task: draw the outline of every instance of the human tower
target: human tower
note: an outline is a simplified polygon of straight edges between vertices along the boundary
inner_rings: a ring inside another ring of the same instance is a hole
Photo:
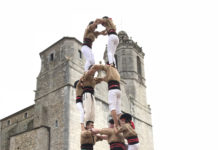
[[[116,67],[116,62],[114,56],[117,47],[119,43],[119,39],[116,32],[116,27],[114,24],[112,19],[106,16],[104,17],[90,22],[87,27],[84,34],[83,45],[81,50],[86,60],[85,67],[85,71],[82,77],[73,84],[76,89],[76,104],[80,112],[81,134],[81,150],[93,150],[93,147],[96,142],[104,140],[107,140],[110,146],[110,150],[139,150],[139,141],[131,115],[127,113],[121,113],[121,100],[120,77],[119,73]],[[113,118],[108,121],[109,125],[109,128],[97,129],[94,128],[95,114],[95,102],[94,91],[95,85],[103,81],[108,83],[108,101],[110,113]],[[107,53],[108,57],[108,62],[104,65],[100,64],[96,66],[94,56],[92,52],[92,44],[99,35],[108,35]],[[98,77],[94,77],[95,71],[105,71],[106,75],[102,78]],[[100,23],[106,29],[100,32],[95,31]],[[126,144],[124,139],[127,139],[128,145]]]

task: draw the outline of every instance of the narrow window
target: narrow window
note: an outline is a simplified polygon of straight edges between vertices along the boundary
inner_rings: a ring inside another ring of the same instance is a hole
[[[56,120],[55,123],[55,127],[58,127],[58,120]]]
[[[28,116],[27,111],[24,115],[25,120]]]
[[[50,61],[53,61],[54,59],[54,54],[52,54],[54,53],[50,54]]]
[[[81,50],[78,50],[79,55],[79,59],[80,57],[82,60],[82,55]]]
[[[139,75],[142,75],[141,68],[141,62],[139,56],[137,56],[137,71]]]
[[[8,127],[11,123],[11,121],[9,119],[7,122]]]

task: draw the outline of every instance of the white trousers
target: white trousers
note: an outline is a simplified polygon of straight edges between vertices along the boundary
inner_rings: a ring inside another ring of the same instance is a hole
[[[90,93],[87,92],[83,94],[83,99],[84,113],[84,117],[85,125],[87,121],[93,121],[94,123],[95,119],[95,97]]]
[[[113,64],[113,62],[116,66],[116,62],[114,56],[116,49],[119,43],[119,39],[117,35],[113,34],[110,34],[108,38],[108,40],[107,51],[109,64]]]
[[[118,115],[121,114],[121,90],[117,89],[111,89],[110,91],[109,89],[108,96],[109,110],[112,111],[112,110],[116,110],[116,114]]]
[[[79,108],[80,114],[80,123],[84,123],[84,111],[83,104],[81,102],[77,102],[79,103],[76,103],[78,110]]]
[[[128,150],[138,150],[139,148],[139,143],[132,145],[128,145]]]
[[[88,71],[88,69],[90,66],[95,64],[95,61],[94,56],[92,52],[92,49],[87,46],[88,45],[83,45],[81,49],[82,52],[85,57],[86,61],[85,66],[85,71]]]

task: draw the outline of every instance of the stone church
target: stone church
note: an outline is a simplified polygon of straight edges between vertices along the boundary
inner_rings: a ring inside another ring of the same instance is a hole
[[[35,92],[35,104],[0,120],[0,150],[80,150],[80,115],[75,102],[75,89],[72,84],[81,77],[84,71],[85,58],[81,52],[82,43],[74,37],[64,37],[40,53],[41,63],[41,69],[37,79],[37,86]],[[144,64],[144,54],[141,47],[135,42],[129,38],[126,32],[120,31],[118,34],[120,42],[117,48],[115,57],[118,69],[121,76],[122,104],[122,112],[127,112],[132,114],[136,129],[139,136],[140,146],[140,150],[153,150],[153,141],[151,115],[151,111],[150,107],[147,103],[146,96],[146,90]],[[109,111],[107,97],[108,92],[106,83],[102,82],[96,86],[95,90],[96,104],[96,113],[95,128],[103,128],[108,127]],[[107,141],[102,141],[97,143],[94,147],[95,150],[110,150]],[[107,59],[106,54],[105,52],[104,58],[105,62]],[[103,72],[98,74],[104,76]]]

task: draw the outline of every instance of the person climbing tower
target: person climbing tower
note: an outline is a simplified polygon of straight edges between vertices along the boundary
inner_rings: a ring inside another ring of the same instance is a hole
[[[93,146],[94,146],[96,142],[104,140],[103,139],[103,137],[99,135],[96,135],[91,132],[91,130],[94,126],[94,122],[90,121],[87,121],[86,123],[86,127],[82,130],[81,131],[80,141],[81,145],[81,150],[93,150]]]
[[[82,99],[83,91],[83,87],[81,79],[74,82],[74,88],[76,88],[76,103],[77,107],[80,112],[80,117],[81,129],[84,129],[84,111]]]
[[[107,32],[106,32],[108,35],[108,41],[107,48],[108,60],[110,65],[114,64],[116,67],[116,63],[114,55],[117,47],[119,43],[119,39],[116,32],[116,27],[113,22],[112,18],[110,18],[106,16],[105,16],[101,19],[97,19],[95,20],[96,24],[100,24],[105,27]],[[104,31],[103,34],[104,35],[105,35]]]
[[[106,72],[106,76],[102,80],[108,83],[108,97],[109,109],[111,113],[111,115],[114,121],[115,125],[115,127],[117,127],[119,126],[118,122],[118,118],[121,114],[121,97],[120,80],[120,76],[118,70],[113,66],[108,64],[106,65],[95,65],[87,72],[90,74],[92,74],[96,72],[97,71],[102,70]]]
[[[109,123],[109,128],[98,129],[92,128],[92,132],[96,134],[106,135],[107,137],[108,138],[104,138],[102,139],[107,139],[110,146],[110,150],[126,150],[126,146],[125,144],[123,135],[120,133],[116,133],[115,129],[114,128],[114,123],[113,119],[110,119],[108,123]]]
[[[96,84],[100,83],[103,79],[103,78],[94,77],[95,72],[92,73],[86,72],[81,79],[83,87],[83,93],[82,97],[84,112],[84,121],[95,121],[95,104],[94,89]],[[91,65],[89,69],[92,67]]]
[[[83,45],[81,49],[82,52],[85,57],[86,61],[84,69],[85,69],[85,72],[89,70],[88,69],[90,66],[95,64],[95,61],[94,56],[92,50],[92,44],[97,37],[102,34],[103,35],[105,31],[100,32],[96,31],[95,31],[97,27],[97,23],[96,23],[92,21],[88,24],[88,25],[85,31],[83,39]]]
[[[132,120],[132,116],[130,114],[126,113],[125,113],[120,116],[120,122],[121,126],[118,130],[117,133],[123,133],[124,138],[127,139],[128,143],[128,150],[138,150],[139,148],[139,140],[136,132],[134,128]]]

